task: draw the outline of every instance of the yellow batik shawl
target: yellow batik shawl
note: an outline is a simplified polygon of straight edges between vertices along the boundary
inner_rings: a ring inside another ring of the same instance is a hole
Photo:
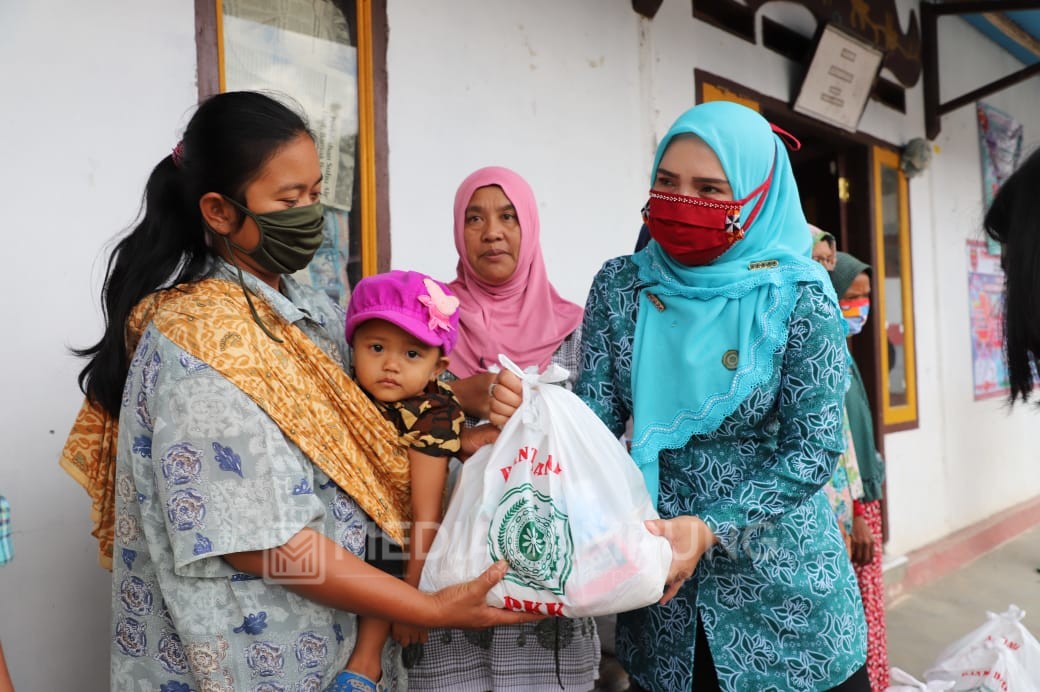
[[[240,287],[218,279],[207,279],[158,292],[144,299],[132,312],[127,329],[128,353],[132,353],[149,322],[177,346],[214,369],[249,396],[302,452],[356,502],[390,537],[402,544],[410,507],[407,453],[396,432],[344,370],[296,326],[279,317],[265,301],[253,301],[262,321],[283,343],[272,341],[253,320]],[[93,535],[98,538],[101,564],[111,570],[114,538],[117,420],[88,399],[82,406],[61,455],[60,464],[85,489],[92,499]]]

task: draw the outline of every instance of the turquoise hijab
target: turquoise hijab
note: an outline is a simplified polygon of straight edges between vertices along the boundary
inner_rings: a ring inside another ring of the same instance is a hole
[[[656,504],[659,481],[659,452],[684,447],[693,436],[713,433],[755,390],[773,378],[774,354],[788,341],[788,320],[796,302],[799,284],[816,283],[837,304],[826,270],[810,258],[812,241],[785,146],[761,114],[732,102],[711,102],[691,108],[677,119],[658,146],[651,177],[652,186],[662,157],[674,136],[691,132],[705,142],[717,154],[736,199],[742,199],[764,182],[773,168],[773,178],[761,208],[743,238],[709,265],[688,267],[671,259],[654,240],[633,258],[642,281],[632,358],[632,382],[634,421],[632,452]],[[742,209],[742,219],[746,219],[758,200],[753,198]]]

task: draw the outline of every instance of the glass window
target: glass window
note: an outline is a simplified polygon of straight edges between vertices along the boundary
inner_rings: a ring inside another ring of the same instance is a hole
[[[883,422],[887,426],[907,427],[916,425],[917,417],[912,292],[907,187],[906,177],[899,167],[898,153],[875,146],[874,151],[874,167],[876,263],[874,270],[874,306],[879,324]]]

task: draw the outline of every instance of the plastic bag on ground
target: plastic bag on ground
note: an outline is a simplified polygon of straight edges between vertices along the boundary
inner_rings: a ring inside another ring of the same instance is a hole
[[[926,679],[930,682],[947,681],[953,683],[949,690],[971,692],[1038,692],[1037,682],[1032,679],[1010,650],[997,642],[989,640],[976,647],[962,653],[945,668],[941,670],[931,670],[926,673]]]
[[[949,646],[940,653],[934,666],[924,674],[927,681],[955,681],[954,690],[1002,690],[1012,692],[1040,692],[1040,643],[1021,622],[1025,612],[1012,604],[1004,613],[987,612],[987,622]]]
[[[671,560],[671,549],[666,539],[649,534],[643,522],[658,518],[639,471],[621,443],[577,396],[555,383],[565,380],[568,372],[554,365],[541,374],[524,372],[503,356],[502,363],[523,380],[524,400],[493,445],[483,447],[465,463],[425,565],[419,588],[429,592],[476,577],[497,560],[506,559],[511,566],[505,578],[488,593],[488,604],[504,608],[567,617],[590,616],[627,611],[656,602],[661,597]]]

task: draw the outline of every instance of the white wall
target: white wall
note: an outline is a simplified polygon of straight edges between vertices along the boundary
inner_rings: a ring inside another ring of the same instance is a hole
[[[645,201],[653,143],[645,129],[644,105],[640,100],[640,19],[626,0],[529,0],[524,2],[469,0],[432,3],[389,0],[388,95],[390,190],[393,267],[420,270],[447,280],[455,276],[456,255],[453,242],[453,202],[456,188],[469,173],[485,165],[505,165],[527,178],[539,203],[543,250],[549,264],[549,276],[564,296],[582,305],[595,272],[606,258],[631,251],[641,222],[639,212]]]
[[[0,458],[0,491],[12,502],[15,561],[0,569],[0,636],[17,690],[108,689],[109,574],[98,566],[86,494],[57,466],[58,455],[81,400],[74,378],[82,364],[68,355],[68,346],[86,346],[101,335],[98,300],[102,245],[134,218],[148,171],[177,142],[185,111],[196,101],[193,3],[187,0],[106,0],[86,3],[64,2],[56,13],[53,3],[0,2],[0,89],[5,101],[0,113],[0,188],[8,191],[3,229],[6,296],[0,307],[0,322],[6,326],[0,362],[0,438],[8,441]]]

